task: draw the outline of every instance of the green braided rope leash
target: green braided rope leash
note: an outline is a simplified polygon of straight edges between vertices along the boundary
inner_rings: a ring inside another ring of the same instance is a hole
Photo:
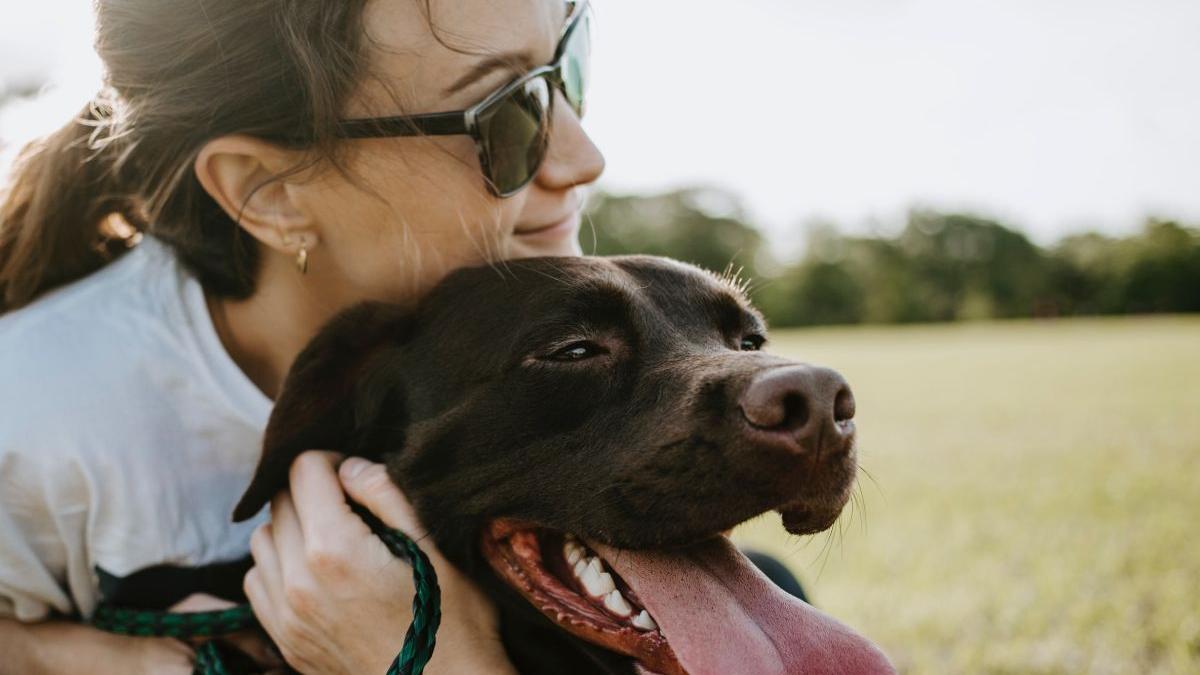
[[[398,557],[404,558],[411,564],[416,591],[413,600],[412,609],[413,619],[406,633],[403,647],[388,670],[386,675],[420,675],[434,652],[436,632],[441,620],[440,593],[434,569],[428,558],[411,539],[398,530],[389,528],[372,513],[355,502],[349,501],[350,506],[383,541],[390,551]]]
[[[348,500],[351,509],[361,517],[394,555],[410,563],[416,591],[413,601],[413,619],[406,633],[403,647],[387,671],[387,675],[420,675],[434,652],[436,632],[440,623],[440,592],[435,571],[427,556],[403,533],[387,526],[369,511],[352,500]],[[198,637],[216,637],[259,626],[248,603],[223,610],[200,612],[175,613],[152,610],[137,610],[101,605],[92,617],[92,625],[106,631],[125,635],[185,638]],[[230,675],[214,642],[209,641],[197,650],[194,675]]]
[[[212,640],[201,645],[196,651],[195,666],[193,671],[194,675],[204,674],[205,675],[229,675],[229,672],[225,665],[217,648],[217,643]]]

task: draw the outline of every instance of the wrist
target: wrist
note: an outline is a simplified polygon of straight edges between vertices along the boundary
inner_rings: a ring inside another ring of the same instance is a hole
[[[477,632],[466,634],[452,632],[441,637],[425,672],[429,675],[454,675],[468,672],[493,674],[500,673],[504,674],[517,672],[510,662],[502,642],[497,634]]]
[[[436,653],[424,670],[425,675],[458,675],[462,673],[485,673],[489,675],[516,675],[517,672],[501,649],[500,654],[493,651],[475,652],[457,652],[453,654],[442,654],[440,658]]]
[[[347,662],[348,672],[344,675],[385,675],[401,650],[403,646],[402,642],[395,645],[373,649],[362,653],[360,658]],[[431,672],[426,668],[425,673]]]

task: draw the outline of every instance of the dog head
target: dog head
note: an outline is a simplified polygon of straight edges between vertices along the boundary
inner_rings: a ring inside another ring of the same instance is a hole
[[[778,510],[791,533],[811,533],[830,527],[847,501],[856,472],[852,394],[842,377],[827,369],[796,363],[761,351],[767,328],[735,282],[669,259],[627,255],[613,258],[534,258],[453,272],[411,311],[383,304],[365,304],[337,316],[297,358],[270,419],[259,469],[234,515],[249,518],[284,485],[292,458],[314,447],[383,460],[447,558],[481,584],[501,604],[509,653],[530,669],[668,673],[714,671],[797,672],[817,666],[848,629],[773,588],[719,533],[768,510]],[[538,654],[522,654],[521,631],[539,633]],[[864,639],[853,654],[876,664],[882,657]]]

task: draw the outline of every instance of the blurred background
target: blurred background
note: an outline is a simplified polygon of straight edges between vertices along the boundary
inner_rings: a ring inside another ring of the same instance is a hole
[[[769,350],[838,368],[856,388],[862,471],[854,500],[831,532],[791,538],[771,514],[738,529],[739,541],[778,554],[803,580],[816,604],[877,640],[905,673],[1200,673],[1200,328],[1200,59],[1200,4],[1192,0],[1009,0],[999,4],[962,0],[760,0],[676,3],[592,0],[597,12],[594,80],[586,127],[609,160],[606,173],[592,197],[582,237],[585,252],[664,254],[719,270],[738,268],[773,327]],[[0,27],[0,151],[60,126],[96,92],[101,71],[90,48],[91,15],[85,0],[45,0],[6,9]]]

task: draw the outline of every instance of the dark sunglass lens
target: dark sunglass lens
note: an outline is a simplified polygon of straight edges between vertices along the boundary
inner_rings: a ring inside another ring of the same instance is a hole
[[[583,14],[564,47],[564,57],[562,65],[562,74],[565,96],[577,115],[582,117],[584,110],[584,99],[589,79],[591,42],[590,29],[590,12]]]
[[[510,194],[528,182],[536,172],[544,156],[549,136],[549,108],[551,99],[549,87],[544,77],[536,77],[525,82],[499,101],[496,106],[483,113],[478,120],[479,130],[489,167],[490,177],[498,192],[504,195]]]

